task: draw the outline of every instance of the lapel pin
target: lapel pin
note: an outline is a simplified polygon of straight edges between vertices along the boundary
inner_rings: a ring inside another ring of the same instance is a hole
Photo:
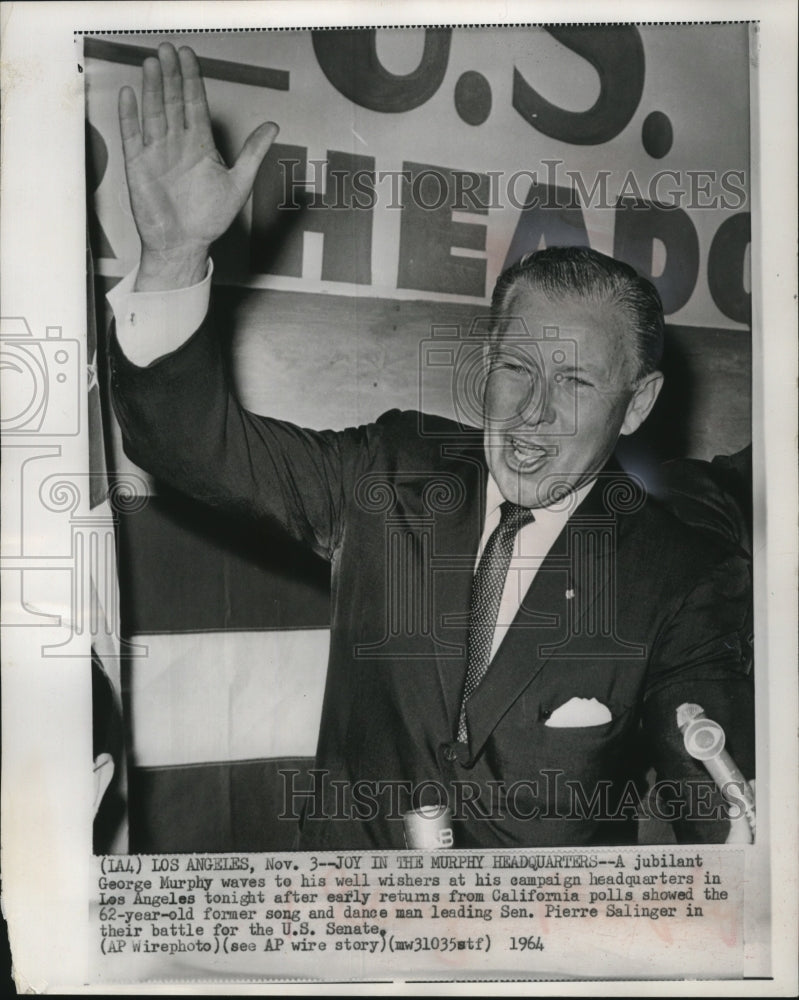
[[[575,593],[574,589],[567,589],[565,593],[565,598],[568,600],[574,599],[575,595]]]

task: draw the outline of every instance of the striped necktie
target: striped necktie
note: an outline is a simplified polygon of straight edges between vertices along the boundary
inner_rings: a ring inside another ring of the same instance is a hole
[[[468,738],[466,715],[466,703],[482,681],[488,670],[495,626],[516,537],[520,529],[535,520],[533,511],[505,500],[500,506],[501,516],[500,522],[489,538],[482,555],[472,583],[470,611],[467,644],[467,666],[458,725],[457,737],[459,741],[466,742]]]

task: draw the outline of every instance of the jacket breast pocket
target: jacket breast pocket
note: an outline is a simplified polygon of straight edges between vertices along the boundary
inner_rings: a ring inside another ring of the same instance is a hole
[[[612,716],[608,722],[592,725],[546,725],[547,720],[538,711],[531,719],[531,714],[523,713],[512,720],[508,719],[503,733],[497,732],[497,763],[506,776],[523,780],[540,778],[542,774],[558,773],[564,780],[574,780],[592,784],[604,778],[614,779],[623,763],[625,748],[635,725],[631,706],[614,702],[605,706]]]

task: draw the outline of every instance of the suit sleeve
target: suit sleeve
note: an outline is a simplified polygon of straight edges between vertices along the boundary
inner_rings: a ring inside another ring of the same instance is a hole
[[[310,430],[248,412],[240,405],[229,386],[218,341],[209,316],[194,335],[180,348],[143,368],[129,362],[112,335],[111,354],[112,397],[127,456],[158,479],[208,505],[247,516],[281,528],[325,558],[331,558],[341,540],[347,484],[356,481],[360,466],[367,461],[373,429],[368,427],[337,432]]]
[[[706,716],[720,724],[725,731],[727,751],[748,780],[755,776],[754,704],[751,665],[751,575],[746,561],[731,553],[717,560],[694,584],[659,633],[652,656],[643,709],[643,731],[657,775],[659,806],[671,821],[678,840],[693,842],[724,842],[729,828],[725,805],[703,764],[687,754],[677,722],[677,709],[686,702],[702,706]]]

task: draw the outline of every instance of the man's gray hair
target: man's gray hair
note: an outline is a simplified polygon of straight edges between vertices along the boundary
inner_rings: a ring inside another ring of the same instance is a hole
[[[510,306],[514,293],[525,288],[543,293],[554,299],[574,295],[595,301],[615,304],[626,314],[635,337],[634,349],[638,367],[634,378],[640,379],[658,368],[663,352],[664,326],[663,309],[660,297],[653,284],[624,263],[586,247],[551,247],[543,250],[528,253],[501,274],[495,285],[491,306],[492,328],[497,336],[502,334],[512,318]]]

